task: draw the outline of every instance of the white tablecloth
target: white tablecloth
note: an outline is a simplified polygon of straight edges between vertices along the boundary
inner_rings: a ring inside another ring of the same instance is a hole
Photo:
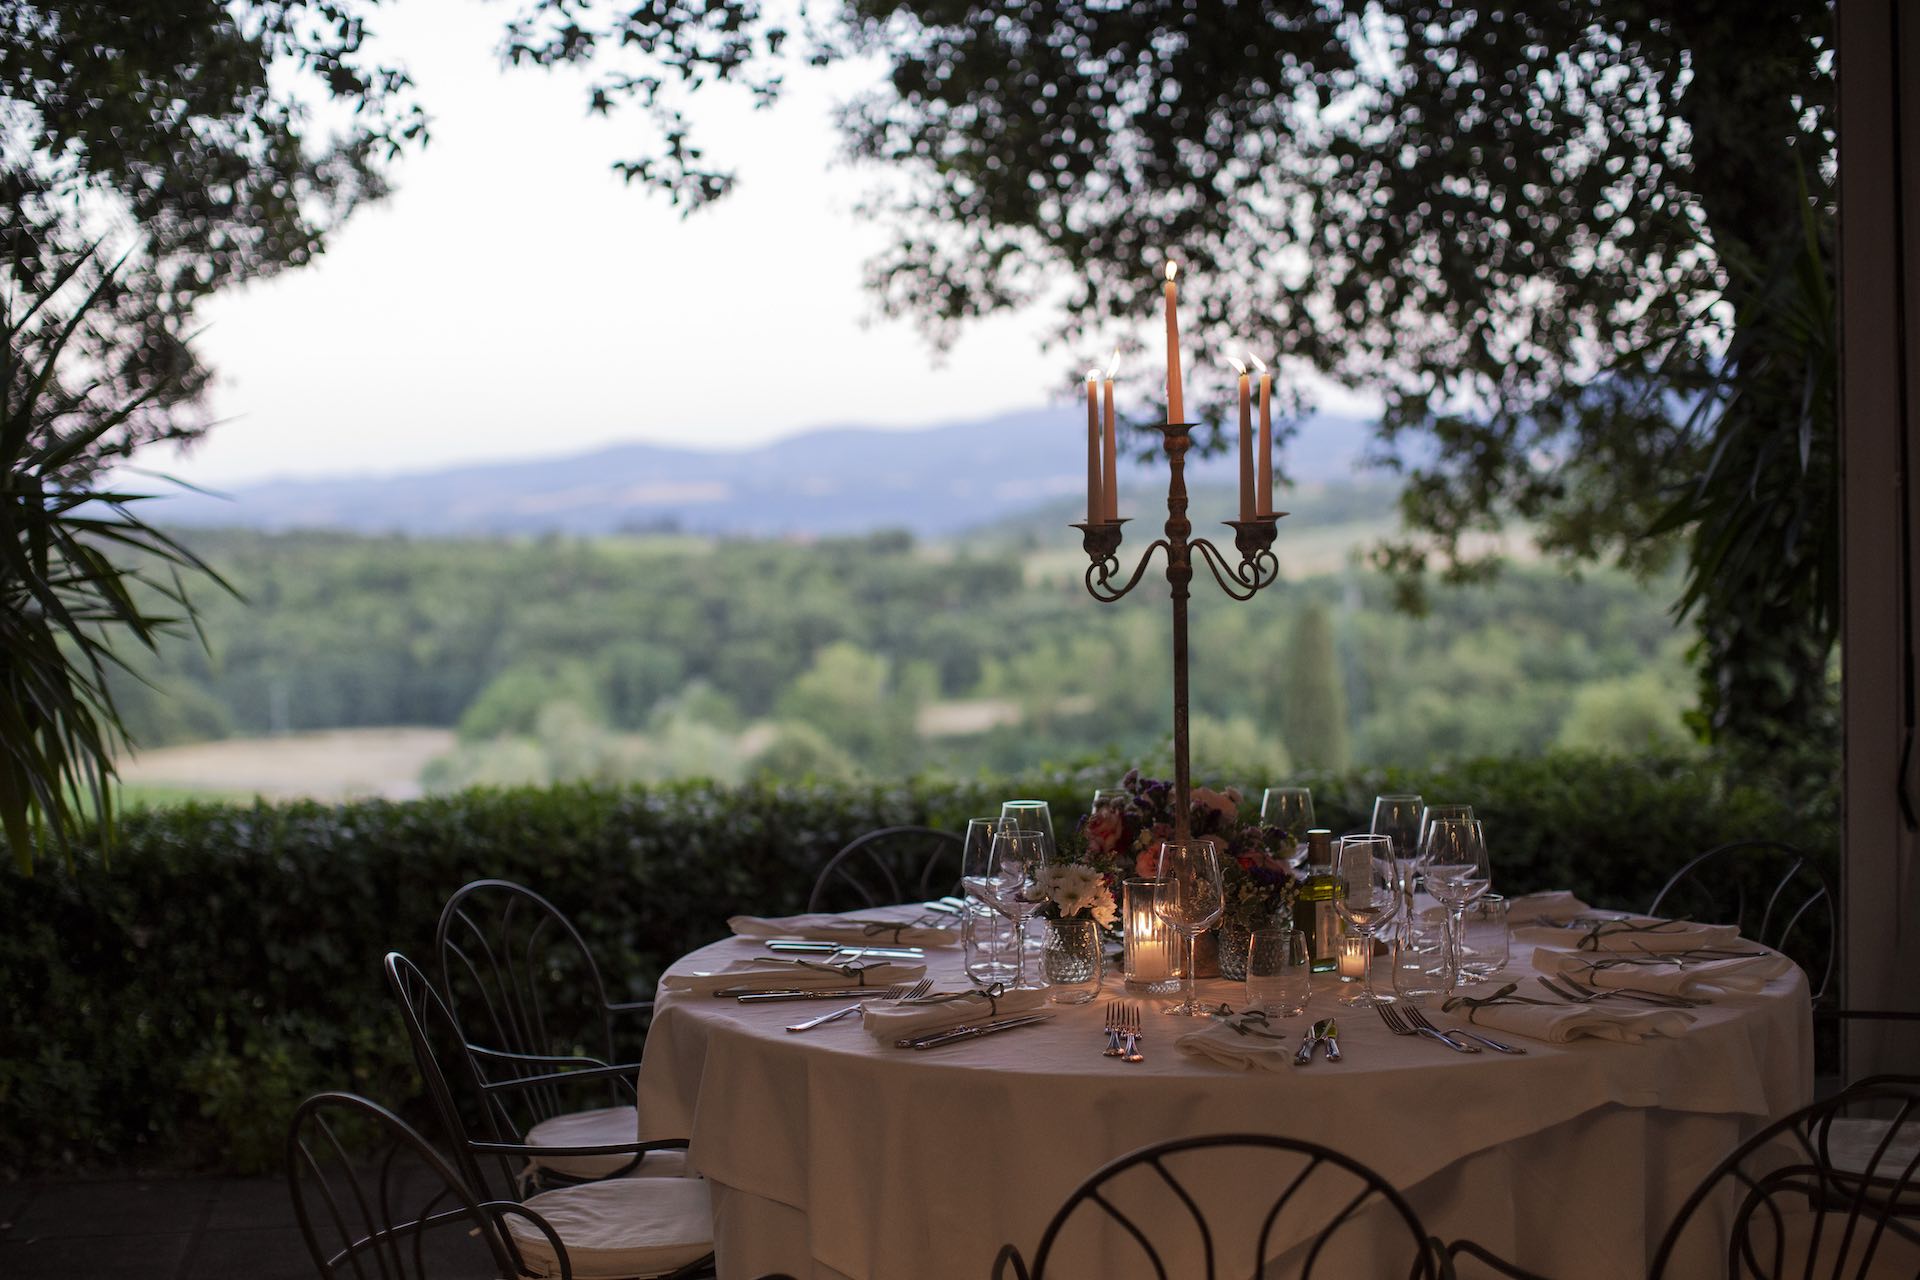
[[[933,1051],[882,1048],[852,1018],[800,1035],[782,1029],[819,1003],[746,1006],[709,996],[660,994],[639,1079],[645,1138],[690,1137],[690,1163],[712,1182],[721,1280],[783,1271],[805,1279],[986,1278],[1000,1244],[1012,1240],[1030,1257],[1047,1222],[1076,1185],[1101,1163],[1154,1141],[1208,1133],[1254,1131],[1307,1139],[1357,1156],[1402,1191],[1433,1235],[1470,1237],[1527,1267],[1570,1280],[1640,1275],[1674,1209],[1724,1153],[1764,1121],[1811,1100],[1812,1054],[1808,985],[1796,969],[1755,995],[1718,998],[1683,1036],[1634,1044],[1524,1042],[1528,1056],[1459,1055],[1425,1038],[1394,1038],[1371,1010],[1341,1008],[1332,976],[1319,980],[1307,1017],[1338,1015],[1345,1061],[1277,1072],[1242,1072],[1176,1053],[1171,1041],[1193,1024],[1158,1014],[1150,997],[1144,1063],[1131,1065],[1100,1055],[1103,998],[1124,994],[1111,972],[1101,1003],[1057,1009],[1053,1022]],[[729,938],[680,962],[703,966],[756,952],[759,943]],[[962,986],[958,957],[929,952],[929,972],[948,990]],[[1242,1004],[1239,983],[1202,982],[1206,999]],[[1532,984],[1529,948],[1516,943],[1508,975]]]

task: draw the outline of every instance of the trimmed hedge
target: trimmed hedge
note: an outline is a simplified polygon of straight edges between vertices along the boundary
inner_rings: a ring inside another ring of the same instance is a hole
[[[665,963],[723,933],[727,915],[800,910],[820,864],[852,836],[890,823],[922,823],[954,829],[1011,793],[1047,797],[1064,826],[1114,771],[1103,767],[1037,781],[824,788],[665,788],[483,791],[401,804],[199,806],[133,815],[110,863],[84,853],[71,871],[49,860],[33,878],[0,875],[0,1006],[0,1165],[12,1171],[106,1162],[248,1170],[275,1166],[289,1112],[306,1093],[342,1086],[393,1101],[416,1093],[410,1059],[379,970],[380,956],[396,948],[429,965],[432,930],[445,897],[467,880],[496,875],[533,885],[573,916],[625,998],[646,998]],[[1643,903],[1685,857],[1728,839],[1771,836],[1830,851],[1836,842],[1832,809],[1796,814],[1773,790],[1732,784],[1718,769],[1695,762],[1562,757],[1478,762],[1412,776],[1372,771],[1311,778],[1322,823],[1338,831],[1365,823],[1375,791],[1419,788],[1429,799],[1470,799],[1488,825],[1498,887],[1509,893],[1567,885],[1600,902]]]

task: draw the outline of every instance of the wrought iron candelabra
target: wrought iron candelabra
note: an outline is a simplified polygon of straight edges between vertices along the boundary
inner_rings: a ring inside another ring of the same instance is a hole
[[[1166,536],[1151,543],[1123,582],[1118,554],[1126,518],[1075,523],[1091,562],[1084,579],[1089,593],[1104,605],[1118,602],[1141,582],[1156,550],[1166,551],[1166,575],[1172,598],[1173,729],[1175,784],[1175,840],[1189,839],[1190,793],[1188,639],[1188,604],[1196,554],[1224,592],[1235,601],[1246,601],[1278,580],[1278,563],[1271,550],[1282,511],[1248,520],[1225,521],[1234,531],[1234,544],[1239,557],[1236,564],[1209,539],[1192,537],[1183,467],[1192,424],[1180,423],[1161,426],[1171,471],[1167,501]]]

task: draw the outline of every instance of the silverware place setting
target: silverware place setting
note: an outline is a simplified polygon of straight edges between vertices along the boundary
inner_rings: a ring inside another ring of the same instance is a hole
[[[1297,1067],[1311,1064],[1314,1049],[1323,1043],[1326,1047],[1326,1061],[1338,1064],[1342,1056],[1338,1042],[1338,1028],[1336,1019],[1326,1018],[1314,1022],[1303,1036],[1302,1044],[1292,1060]]]
[[[933,1048],[960,1041],[979,1038],[1026,1026],[1035,1025],[1052,1019],[1053,1013],[1044,1012],[1019,1015],[897,1039],[895,1043],[896,1048],[922,1050]]]
[[[1402,1036],[1422,1035],[1438,1041],[1457,1052],[1472,1054],[1481,1052],[1479,1045],[1507,1055],[1524,1056],[1528,1051],[1462,1028],[1441,1028],[1432,1023],[1420,1009],[1410,1006],[1384,1004],[1375,1006],[1383,1021],[1394,1034]]]
[[[1536,975],[1536,981],[1555,996],[1575,1004],[1589,1004],[1603,1000],[1619,1000],[1671,1009],[1691,1009],[1710,1004],[1708,1000],[1661,993],[1635,988],[1603,988],[1586,986],[1563,974],[1556,980],[1543,975]]]
[[[926,995],[933,988],[933,979],[924,978],[915,984],[900,983],[886,989],[879,997],[879,1003],[906,1003]],[[803,1032],[834,1021],[856,1012],[865,1007],[865,1002],[858,1002],[804,1021],[786,1026],[785,1030],[790,1033]]]

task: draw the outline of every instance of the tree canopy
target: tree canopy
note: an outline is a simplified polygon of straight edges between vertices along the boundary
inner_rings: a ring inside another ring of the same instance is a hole
[[[794,65],[874,58],[885,75],[839,116],[847,147],[882,178],[868,209],[896,232],[869,272],[882,304],[945,343],[970,321],[1013,306],[1058,305],[1057,334],[1070,343],[1151,313],[1161,260],[1176,257],[1192,279],[1185,333],[1208,371],[1230,347],[1277,357],[1295,408],[1306,370],[1382,394],[1379,452],[1404,470],[1408,537],[1381,555],[1411,583],[1430,567],[1464,578],[1487,571],[1472,538],[1518,518],[1552,551],[1653,569],[1682,538],[1691,572],[1684,606],[1700,610],[1709,727],[1778,742],[1800,731],[1823,701],[1837,595],[1830,320],[1833,60],[1828,0],[1704,0],[1652,7],[1637,0],[1303,0],[1294,4],[1177,0],[845,0],[789,18],[752,0],[521,0],[501,45],[509,63],[594,65],[593,110],[638,103],[656,134],[621,170],[691,208],[726,194],[734,176],[696,140],[687,95],[724,80],[771,102]],[[341,216],[384,189],[380,165],[425,129],[403,73],[362,59],[368,0],[82,0],[5,6],[6,269],[31,275],[84,240],[105,208],[143,231],[120,330],[177,377],[130,438],[179,432],[198,381],[173,324],[211,289],[309,259]],[[272,70],[353,110],[330,130]]]
[[[322,249],[328,232],[358,205],[387,191],[382,165],[425,134],[425,118],[402,71],[363,58],[368,2],[349,0],[0,0],[0,271],[13,289],[35,294],[101,242],[112,257],[127,255],[69,357],[104,366],[143,407],[87,457],[126,451],[150,440],[193,435],[205,427],[193,409],[206,375],[184,343],[195,304],[220,288],[305,263]]]

